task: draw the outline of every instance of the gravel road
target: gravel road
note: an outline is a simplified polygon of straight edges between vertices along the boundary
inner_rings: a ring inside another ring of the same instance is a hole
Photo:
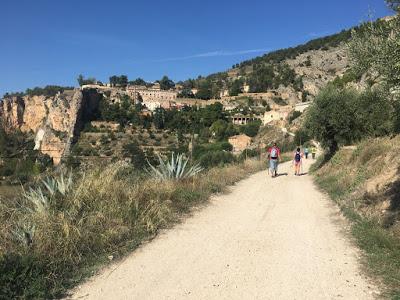
[[[279,178],[271,179],[266,171],[258,173],[232,187],[230,194],[214,196],[209,205],[195,212],[181,224],[160,234],[157,238],[141,247],[124,260],[113,264],[72,292],[71,299],[262,299],[374,299],[378,295],[377,288],[363,274],[360,268],[358,250],[354,247],[345,231],[346,225],[337,208],[314,185],[309,175],[294,177],[290,163],[281,165]],[[304,163],[304,173],[309,168],[310,160]]]

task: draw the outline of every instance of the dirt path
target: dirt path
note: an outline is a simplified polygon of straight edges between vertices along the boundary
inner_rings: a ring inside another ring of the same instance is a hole
[[[344,226],[337,209],[313,185],[312,178],[307,175],[295,178],[289,164],[284,164],[279,173],[290,173],[274,179],[267,177],[267,172],[258,173],[236,185],[229,194],[215,197],[209,206],[197,212],[183,223],[164,233],[150,243],[141,247],[125,260],[113,265],[75,291],[72,299],[270,299],[374,299],[376,288],[362,274],[359,267],[357,251],[341,231]],[[305,172],[310,162],[306,161]]]

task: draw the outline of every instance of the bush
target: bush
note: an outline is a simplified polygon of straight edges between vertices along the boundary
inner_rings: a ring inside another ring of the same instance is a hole
[[[260,154],[258,150],[256,149],[245,149],[239,156],[239,160],[242,161],[249,158],[258,157]]]
[[[260,126],[261,126],[261,121],[254,121],[240,127],[240,132],[245,134],[250,137],[254,137],[258,134]]]
[[[195,146],[193,150],[193,156],[195,159],[199,159],[203,154],[211,152],[220,151],[232,151],[233,149],[232,145],[228,142],[224,141],[222,142],[213,143],[209,144],[195,145]]]
[[[130,143],[123,146],[123,153],[125,157],[129,157],[131,160],[131,162],[135,169],[140,170],[141,170],[147,165],[146,161],[146,157],[144,152],[136,141],[134,141]]]
[[[209,168],[218,166],[222,166],[226,164],[231,163],[235,161],[235,158],[233,154],[229,152],[218,150],[219,151],[207,152],[200,156],[199,161],[201,166],[205,168]]]
[[[303,114],[299,111],[293,111],[291,115],[289,117],[289,124],[290,124],[296,119],[302,115]]]
[[[49,291],[50,286],[48,281],[46,278],[48,274],[45,266],[40,259],[30,255],[8,254],[0,258],[0,299],[47,299],[51,298]]]

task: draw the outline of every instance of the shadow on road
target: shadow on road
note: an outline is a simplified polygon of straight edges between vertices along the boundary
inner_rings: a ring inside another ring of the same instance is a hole
[[[281,173],[279,174],[278,174],[274,177],[287,176],[288,176],[288,173]]]

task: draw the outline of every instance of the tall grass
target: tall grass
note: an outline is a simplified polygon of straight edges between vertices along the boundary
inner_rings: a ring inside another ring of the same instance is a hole
[[[121,162],[101,168],[94,169],[77,178],[64,193],[54,192],[52,198],[48,198],[51,190],[56,190],[57,181],[49,180],[32,190],[34,194],[40,189],[42,195],[27,194],[16,202],[0,201],[0,299],[35,298],[44,299],[59,297],[69,288],[77,283],[110,258],[117,258],[138,246],[143,240],[153,236],[161,229],[179,221],[181,215],[194,206],[206,201],[212,193],[220,192],[249,174],[262,169],[266,165],[258,161],[246,161],[241,164],[227,166],[223,168],[212,169],[199,176],[178,181],[167,180],[161,181],[151,178],[135,177],[127,164]],[[41,209],[36,208],[36,203],[31,198],[36,196],[40,199],[47,199]]]

